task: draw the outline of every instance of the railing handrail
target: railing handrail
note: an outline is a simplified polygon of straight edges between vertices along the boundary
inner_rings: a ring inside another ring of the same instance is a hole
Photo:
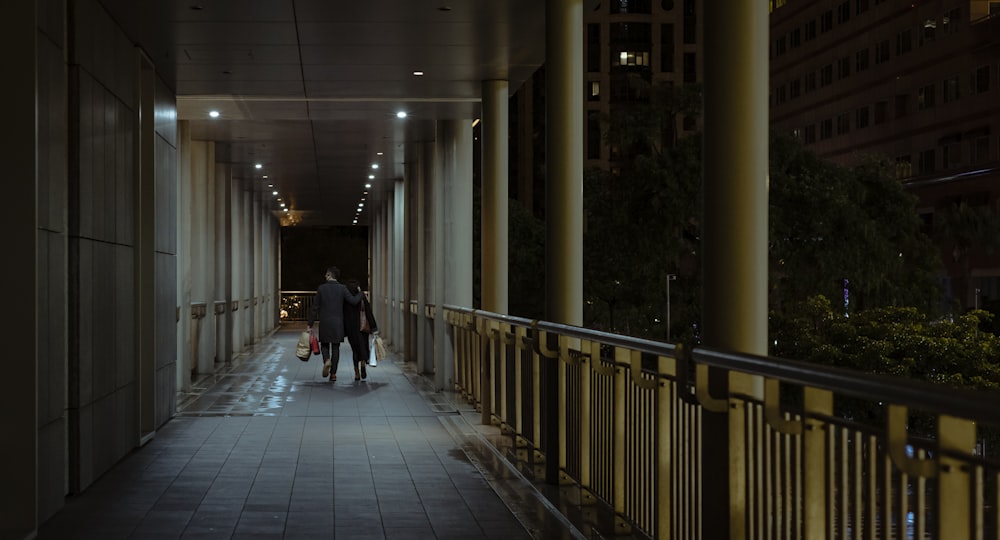
[[[444,305],[445,309],[457,312],[479,316],[483,318],[500,322],[536,328],[542,331],[562,335],[573,338],[601,342],[608,345],[630,349],[659,356],[676,357],[678,347],[674,344],[617,334],[575,326],[501,314],[475,309],[450,305]]]
[[[282,290],[281,289],[280,294],[315,294],[317,290]]]
[[[958,389],[940,384],[894,376],[859,372],[844,368],[788,359],[733,352],[703,346],[694,348],[691,353],[695,361],[709,366],[722,368],[847,395],[854,397],[879,400],[930,412],[984,421],[1000,426],[1000,396],[986,391]]]

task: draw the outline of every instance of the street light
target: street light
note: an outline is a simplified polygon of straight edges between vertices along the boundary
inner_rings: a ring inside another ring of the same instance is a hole
[[[666,279],[667,306],[666,319],[666,331],[667,341],[670,342],[671,324],[671,306],[670,283],[671,281],[676,280],[677,276],[676,274],[667,274]]]

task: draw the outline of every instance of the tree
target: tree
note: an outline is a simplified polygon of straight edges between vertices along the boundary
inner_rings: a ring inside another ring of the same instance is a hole
[[[934,309],[940,296],[937,280],[941,266],[934,245],[921,231],[914,198],[895,180],[893,166],[888,160],[872,156],[861,156],[854,167],[842,167],[825,161],[804,149],[798,140],[788,135],[776,134],[771,137],[770,179],[770,296],[772,309],[780,311],[784,302],[818,294],[831,298],[843,298],[844,312],[893,305],[916,306],[924,310]]]
[[[978,250],[991,255],[1000,243],[1000,218],[984,205],[972,207],[966,199],[955,199],[945,203],[935,211],[933,224],[935,237],[946,249],[950,248],[950,254],[955,262],[959,264],[962,272],[962,279],[958,286],[959,309],[966,308],[975,301],[970,301],[973,293],[971,286],[972,279],[970,259]]]

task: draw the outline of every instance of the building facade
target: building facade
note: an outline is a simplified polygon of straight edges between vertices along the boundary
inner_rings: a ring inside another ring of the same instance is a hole
[[[1000,16],[1000,2],[973,0],[902,1],[898,0],[826,0],[781,2],[771,12],[770,108],[771,127],[795,133],[808,148],[825,158],[848,166],[863,154],[877,154],[895,161],[898,178],[919,198],[919,211],[929,234],[934,232],[935,213],[960,202],[997,213],[1000,190]],[[987,246],[963,250],[944,238],[941,244],[946,273],[945,288],[960,307],[972,307],[1000,296],[1000,261]]]

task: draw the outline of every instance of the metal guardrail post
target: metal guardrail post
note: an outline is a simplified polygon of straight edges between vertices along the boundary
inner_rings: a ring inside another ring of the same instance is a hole
[[[547,484],[559,484],[560,469],[565,463],[565,430],[563,417],[564,409],[562,402],[562,396],[565,388],[559,376],[565,376],[565,371],[559,358],[560,354],[558,346],[555,350],[550,349],[548,345],[549,332],[539,331],[536,345],[540,358],[544,360],[546,412],[544,420],[545,440],[543,451],[546,457],[545,480]]]
[[[803,538],[833,538],[828,535],[827,524],[828,496],[832,498],[831,488],[833,483],[828,484],[829,476],[827,458],[827,440],[829,436],[827,424],[818,418],[833,416],[833,392],[806,387],[804,391],[804,408],[803,461],[802,465],[803,477],[803,519],[804,525]]]
[[[968,462],[972,457],[972,451],[976,444],[976,427],[975,422],[941,414],[938,418],[938,443],[939,455],[938,506],[939,514],[937,538],[972,538],[972,510],[971,491],[973,472]],[[977,528],[981,536],[982,529]]]

